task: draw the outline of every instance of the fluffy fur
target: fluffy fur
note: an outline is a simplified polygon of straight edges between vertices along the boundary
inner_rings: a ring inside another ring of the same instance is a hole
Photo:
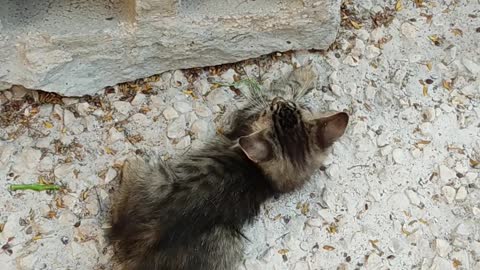
[[[313,71],[308,67],[295,70],[286,80],[276,83],[269,93],[246,93],[247,105],[234,115],[230,130],[224,138],[217,138],[202,149],[191,152],[181,160],[168,165],[155,158],[146,159],[134,158],[127,160],[123,169],[120,191],[116,197],[113,212],[111,236],[116,248],[116,259],[120,261],[124,270],[234,270],[242,256],[242,229],[245,224],[253,221],[263,203],[276,193],[288,192],[301,187],[321,164],[328,148],[343,134],[348,122],[348,114],[338,113],[327,117],[317,118],[300,103],[300,98],[314,86]]]

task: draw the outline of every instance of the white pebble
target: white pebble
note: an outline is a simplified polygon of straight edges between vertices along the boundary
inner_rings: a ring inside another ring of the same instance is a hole
[[[207,122],[199,119],[200,120],[196,120],[192,125],[191,130],[197,139],[202,139],[202,140],[207,138],[209,134],[209,126]]]
[[[451,179],[455,178],[456,177],[456,173],[452,170],[446,166],[444,165],[440,165],[439,168],[439,173],[440,179],[446,183],[447,182]]]
[[[453,266],[451,261],[447,259],[437,256],[433,259],[433,260],[429,270],[451,270],[455,269]]]
[[[137,93],[131,102],[132,105],[134,106],[138,106],[142,105],[146,103],[146,99],[147,99],[145,94],[139,93]]]
[[[108,133],[108,137],[107,141],[110,143],[113,143],[117,141],[125,139],[124,138],[124,134],[120,132],[114,127],[113,127],[109,129]]]
[[[448,241],[447,241],[443,239],[436,239],[434,242],[434,244],[435,250],[438,255],[442,257],[447,257],[450,252],[452,249]]]
[[[141,113],[137,113],[133,115],[132,115],[130,119],[130,121],[136,124],[136,125],[145,127],[150,125],[152,124],[152,120],[145,115],[146,114]]]
[[[359,62],[358,64],[358,59],[355,59],[353,56],[349,55],[343,60],[343,63],[353,67],[358,66]]]
[[[176,138],[180,138],[184,136],[185,136],[186,132],[185,131],[186,125],[186,121],[184,116],[182,115],[176,119],[170,124],[169,125],[167,129],[167,136],[172,139]]]
[[[442,192],[446,199],[449,204],[453,202],[455,198],[456,192],[454,188],[450,186],[445,186],[442,188]]]
[[[463,64],[467,69],[469,71],[473,74],[479,74],[480,72],[480,65],[474,62],[468,58],[464,57],[462,62]]]
[[[394,149],[392,153],[393,160],[398,164],[404,164],[408,162],[408,157],[407,159],[406,154],[403,149]]]
[[[468,194],[466,188],[463,186],[461,186],[457,191],[455,198],[455,200],[460,202],[465,200],[466,199]]]
[[[176,149],[184,149],[188,147],[191,143],[191,139],[190,136],[186,135],[188,136],[186,136],[182,138],[178,142],[175,146]]]
[[[162,113],[166,120],[171,120],[177,118],[179,116],[176,110],[172,107],[167,107]]]
[[[78,103],[76,106],[76,110],[79,114],[81,116],[86,116],[88,115],[90,111],[90,107],[89,103],[85,102],[81,102],[83,103]]]
[[[406,194],[411,204],[419,206],[421,203],[420,199],[417,193],[412,190],[406,190]]]
[[[374,45],[370,45],[366,47],[365,57],[368,59],[372,59],[377,57],[381,54],[381,50],[375,46]]]
[[[186,102],[179,101],[174,104],[174,108],[179,112],[183,114],[184,113],[190,112],[192,109],[192,105]]]
[[[194,110],[196,114],[200,117],[210,117],[212,115],[212,111],[206,106],[202,104],[198,103],[195,106]]]
[[[411,24],[407,22],[401,25],[401,32],[405,37],[409,39],[413,39],[416,38],[417,32],[416,27]]]
[[[115,169],[111,168],[110,167],[107,171],[106,175],[105,173],[104,184],[107,184],[114,179],[117,175],[117,173]]]
[[[114,103],[113,101],[113,106],[117,112],[118,112],[126,116],[126,114],[127,116],[132,109],[132,105],[128,102],[122,101],[115,101]]]
[[[207,99],[209,102],[215,105],[220,104],[224,104],[228,102],[231,99],[232,95],[232,94],[226,91],[230,91],[223,88],[220,88],[213,90],[208,94]]]

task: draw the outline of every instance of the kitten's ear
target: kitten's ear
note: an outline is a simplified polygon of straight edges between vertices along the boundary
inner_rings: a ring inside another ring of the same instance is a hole
[[[264,133],[261,131],[245,136],[239,138],[239,143],[240,147],[249,159],[256,163],[267,161],[271,158],[272,154],[272,148],[270,143],[265,137]]]
[[[319,146],[323,148],[326,148],[330,146],[343,135],[348,124],[349,117],[347,113],[342,112],[326,117],[312,120],[311,123],[315,126],[312,130]]]

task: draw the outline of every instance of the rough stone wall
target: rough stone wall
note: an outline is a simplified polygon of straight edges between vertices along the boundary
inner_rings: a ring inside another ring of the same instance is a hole
[[[262,1],[244,0],[81,0],[74,1],[46,0],[17,1],[0,0],[0,60],[0,89],[12,84],[19,84],[26,87],[51,91],[70,96],[76,96],[95,93],[103,87],[152,75],[168,70],[215,65],[253,58],[276,51],[303,49],[325,49],[334,41],[340,21],[339,14],[340,0],[266,0]]]

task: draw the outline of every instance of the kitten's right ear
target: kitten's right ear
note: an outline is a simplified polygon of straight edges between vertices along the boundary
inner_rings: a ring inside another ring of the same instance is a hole
[[[256,163],[267,161],[271,159],[272,155],[272,148],[270,143],[265,137],[264,132],[260,131],[261,132],[256,132],[247,136],[243,136],[239,138],[239,143],[240,147],[249,159]]]
[[[330,147],[331,145],[343,135],[348,124],[349,118],[348,113],[340,112],[330,116],[313,120],[313,125],[315,126],[314,130],[315,136],[319,145],[324,148]]]

